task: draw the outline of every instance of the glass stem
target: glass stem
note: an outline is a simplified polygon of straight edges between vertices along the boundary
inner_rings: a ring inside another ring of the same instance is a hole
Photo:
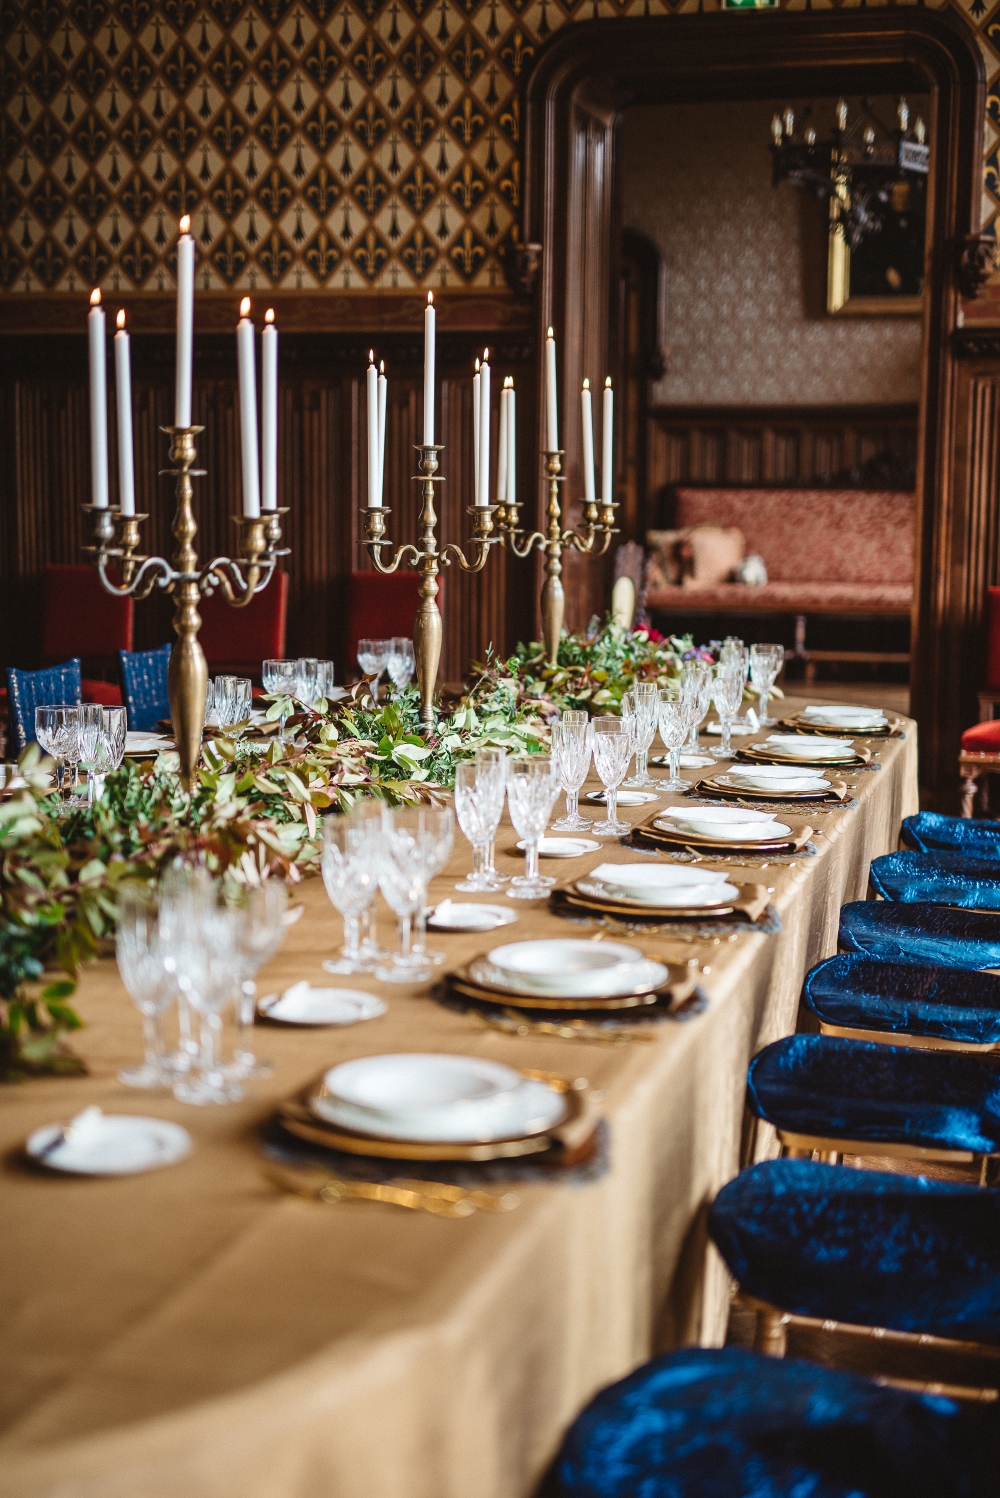
[[[731,737],[732,719],[728,717],[720,719],[721,723],[721,750],[724,755],[728,755],[731,751]]]
[[[146,1065],[154,1067],[159,1065],[162,1047],[158,1042],[156,1016],[143,1014],[143,1026],[145,1057]]]
[[[495,874],[495,836],[487,844],[486,852],[485,873],[490,874]]]
[[[93,770],[88,770],[87,781],[87,802],[88,810],[93,810],[95,795],[95,775]]]
[[[223,1025],[221,1015],[214,1012],[205,1017],[202,1027],[202,1074],[204,1079],[216,1086],[221,1080],[217,1058],[221,1052],[221,1045],[217,1046],[217,1040],[221,1040]]]
[[[190,1006],[184,994],[179,994],[177,1002],[178,1014],[179,1048],[181,1052],[189,1057],[196,1056],[198,1049],[192,1034]]]
[[[412,945],[414,953],[421,954],[425,951],[426,943],[427,895],[427,890],[425,886],[421,892],[414,916],[415,938]]]
[[[399,917],[400,935],[400,954],[403,959],[407,959],[411,954],[411,936],[412,918],[410,914],[406,914]]]
[[[526,877],[531,883],[538,879],[539,845],[539,838],[528,841],[525,851],[526,865]]]
[[[762,690],[759,695],[759,722],[766,723],[768,704],[770,694],[770,690]]]
[[[484,842],[473,844],[473,877],[480,880],[487,872],[489,844]]]
[[[672,783],[679,779],[680,759],[681,751],[679,747],[669,749],[669,777]]]
[[[607,820],[611,823],[617,822],[617,786],[611,786],[606,788]]]
[[[247,1033],[253,1026],[255,1009],[256,985],[253,980],[247,979],[240,984],[235,1007],[237,1022],[237,1043],[235,1049],[237,1057],[249,1054],[252,1049],[248,1043]]]
[[[358,961],[360,954],[360,921],[358,915],[344,915],[345,954],[353,963]]]
[[[572,819],[578,816],[579,788],[566,790],[566,815],[568,819]]]
[[[636,779],[645,780],[647,776],[648,749],[638,749],[635,756],[636,766]]]

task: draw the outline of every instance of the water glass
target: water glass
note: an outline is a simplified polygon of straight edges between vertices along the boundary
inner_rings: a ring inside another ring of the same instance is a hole
[[[87,792],[86,803],[89,809],[93,807],[98,778],[103,786],[103,777],[111,767],[110,758],[110,747],[106,732],[102,705],[89,703],[79,706],[79,733],[80,761],[87,770]]]
[[[593,823],[591,830],[596,837],[621,837],[631,832],[630,824],[617,818],[617,791],[625,777],[632,752],[632,737],[628,721],[619,717],[601,716],[593,721],[593,752],[595,767],[605,789],[607,813],[604,819]]]
[[[250,680],[232,675],[222,675],[215,680],[214,701],[216,720],[221,728],[227,729],[247,724],[250,717],[252,698],[252,684]]]
[[[418,910],[426,901],[426,892],[435,859],[433,833],[422,824],[419,808],[404,807],[385,812],[382,837],[384,853],[379,870],[379,888],[397,917],[400,936],[400,949],[387,964],[376,969],[376,976],[385,981],[414,983],[424,981],[430,977],[432,969],[425,959],[411,949],[413,921]]]
[[[279,742],[285,743],[285,723],[292,710],[290,699],[296,695],[298,680],[298,662],[293,660],[268,659],[263,662],[262,678],[265,690],[269,694],[286,700],[280,716]]]
[[[663,790],[687,790],[687,783],[679,774],[680,753],[687,734],[693,711],[690,698],[685,698],[683,693],[671,698],[664,690],[660,692],[658,706],[658,725],[660,736],[669,755],[669,778],[660,784]]]
[[[324,819],[321,869],[325,888],[330,901],[343,919],[344,943],[338,958],[324,961],[324,970],[339,974],[349,974],[370,970],[371,962],[361,950],[361,916],[373,901],[378,884],[379,861],[376,841],[370,836],[366,837],[364,827],[347,816],[330,815]]]
[[[455,886],[458,891],[473,893],[489,892],[495,887],[487,872],[487,861],[490,842],[494,838],[502,810],[503,798],[502,787],[498,799],[496,795],[496,777],[485,770],[481,773],[476,761],[470,760],[457,765],[454,797],[456,813],[460,829],[473,847],[473,872]]]
[[[234,973],[238,971],[236,938],[239,913],[219,903],[214,888],[209,884],[207,895],[183,930],[174,933],[173,954],[178,989],[201,1018],[201,1038],[195,1073],[175,1082],[173,1092],[179,1101],[197,1105],[223,1104],[241,1099],[243,1090],[224,1072],[220,1052],[220,1039],[223,1027],[222,1012],[232,995]]]
[[[637,683],[623,698],[623,715],[634,719],[632,727],[635,762],[635,774],[625,782],[629,787],[647,787],[658,783],[648,774],[648,754],[657,730],[659,690],[654,683]]]
[[[426,930],[428,887],[431,879],[442,871],[450,858],[454,843],[454,815],[451,808],[420,807],[414,809],[417,814],[417,823],[429,840],[426,856],[428,874],[415,915],[412,948],[414,956],[436,964],[444,962],[447,954],[440,950],[428,949],[426,945]]]
[[[378,889],[377,865],[383,854],[383,828],[389,808],[381,797],[364,797],[358,799],[347,814],[364,845],[368,861],[373,867],[373,882],[371,896],[361,915],[362,937],[360,947],[362,957],[370,966],[375,963],[388,961],[391,955],[379,945],[377,938],[376,905],[375,895]]]
[[[285,936],[288,899],[287,886],[279,879],[268,879],[259,887],[246,890],[235,907],[235,1004],[237,1031],[232,1070],[240,1077],[254,1079],[269,1076],[273,1070],[273,1064],[256,1056],[252,1048],[251,1037],[255,1016],[257,971],[279,950]]]
[[[317,658],[304,658],[296,660],[296,688],[295,695],[310,708],[319,696],[318,685],[318,670],[319,662]]]
[[[323,700],[329,701],[330,696],[335,684],[335,669],[333,660],[317,660],[317,669],[316,690],[317,694],[316,701]]]
[[[171,1085],[173,1074],[167,1060],[163,1028],[163,1016],[175,998],[176,990],[165,965],[165,954],[160,940],[155,892],[145,884],[124,884],[117,894],[116,955],[120,974],[130,996],[142,1015],[145,1057],[143,1064],[120,1071],[117,1078],[126,1086],[146,1089]]]
[[[500,891],[509,881],[509,876],[499,874],[495,867],[495,843],[496,829],[502,816],[506,790],[506,750],[498,747],[481,747],[476,752],[476,762],[478,778],[485,782],[488,776],[490,788],[489,793],[496,805],[496,819],[488,846],[484,873],[489,881],[489,888]]]
[[[394,637],[388,642],[389,648],[386,660],[386,669],[398,694],[402,693],[409,684],[415,669],[415,661],[413,640],[403,637]]]
[[[589,773],[592,751],[589,715],[566,710],[560,721],[551,727],[551,755],[560,786],[566,796],[566,814],[552,824],[554,831],[589,831],[592,819],[582,817],[578,811],[579,793]]]
[[[779,644],[755,644],[750,647],[749,663],[751,680],[758,693],[759,699],[758,716],[761,727],[773,726],[776,720],[767,715],[768,702],[772,689],[784,663],[785,655],[784,647]]]
[[[62,705],[56,709],[55,739],[58,756],[68,765],[71,771],[66,799],[68,805],[79,805],[83,803],[76,794],[77,780],[77,769],[81,756],[80,731],[80,707],[76,705]]]
[[[749,675],[750,664],[749,649],[742,640],[737,637],[731,636],[726,638],[720,649],[718,664],[738,667],[742,673],[742,683],[745,690]],[[743,721],[741,716],[738,721]],[[736,713],[739,714],[739,706]]]
[[[385,668],[391,642],[386,640],[362,639],[358,641],[357,658],[359,666],[364,675],[371,678],[369,685],[373,702],[377,702],[378,683],[382,673]]]
[[[58,716],[63,704],[35,707],[35,737],[42,749],[55,760],[56,767],[57,784],[61,795],[62,789],[63,764],[58,741]]]
[[[534,899],[546,896],[555,882],[555,878],[540,875],[538,871],[539,843],[550,819],[552,808],[561,787],[550,757],[538,755],[512,757],[507,763],[506,786],[511,819],[515,829],[525,844],[526,874],[514,877],[507,895],[512,898]]]
[[[713,674],[713,699],[721,727],[721,738],[718,747],[713,747],[711,753],[716,760],[731,760],[733,756],[731,745],[731,728],[742,701],[745,683],[742,661],[731,658],[728,663],[719,662]]]
[[[681,675],[681,692],[691,694],[692,710],[689,734],[682,751],[697,754],[699,750],[699,727],[710,710],[712,699],[712,667],[707,661],[693,660],[685,663]]]

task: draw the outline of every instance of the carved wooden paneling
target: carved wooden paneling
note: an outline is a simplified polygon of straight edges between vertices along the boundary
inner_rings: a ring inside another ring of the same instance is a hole
[[[283,337],[279,422],[279,502],[289,508],[284,527],[290,588],[287,647],[290,653],[332,656],[345,671],[347,583],[351,571],[369,567],[358,512],[365,486],[364,353],[354,342]],[[46,563],[80,561],[87,538],[81,504],[90,496],[89,428],[85,340],[38,338],[3,343],[0,514],[1,664],[35,664],[38,658],[41,572]],[[232,552],[235,530],[229,517],[241,509],[241,472],[233,340],[207,339],[197,345],[193,420],[206,428],[197,441],[205,477],[194,481],[200,557]],[[470,578],[446,568],[442,679],[458,679],[491,646],[503,653],[532,631],[534,569],[494,548],[484,573]],[[173,341],[149,336],[134,340],[133,402],[137,508],[151,517],[145,522],[144,551],[171,555],[172,481],[157,475],[167,464],[167,440],[159,429],[173,418]],[[386,503],[392,510],[388,533],[395,542],[415,540],[418,503],[414,445],[419,433],[422,341],[385,343],[390,376],[386,442]],[[460,541],[468,534],[472,476],[471,370],[474,339],[439,352],[439,428],[444,451],[439,542]],[[171,638],[171,603],[157,594],[136,606],[136,647],[149,648]],[[514,373],[524,406],[532,401],[531,341],[497,348],[496,383]],[[519,482],[529,516],[535,465],[521,444]],[[109,402],[112,500],[117,486],[114,401]]]

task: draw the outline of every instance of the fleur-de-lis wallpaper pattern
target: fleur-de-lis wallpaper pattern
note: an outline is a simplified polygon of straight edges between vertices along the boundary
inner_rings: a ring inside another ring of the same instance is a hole
[[[504,291],[503,249],[519,219],[521,185],[519,92],[540,47],[555,29],[573,20],[715,9],[722,0],[255,0],[165,0],[156,6],[148,0],[9,0],[0,10],[0,293],[79,292],[98,283],[111,292],[162,292],[172,289],[177,218],[189,212],[199,248],[198,290],[411,291],[418,286]],[[978,31],[989,74],[984,223],[991,223],[1000,208],[1000,14],[981,0],[961,0],[957,7]],[[825,0],[785,0],[793,10]]]

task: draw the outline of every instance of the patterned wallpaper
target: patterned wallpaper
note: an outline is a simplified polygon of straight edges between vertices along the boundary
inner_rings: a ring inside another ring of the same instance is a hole
[[[500,252],[520,209],[520,89],[541,44],[556,28],[576,19],[716,9],[721,0],[255,0],[21,0],[7,0],[0,8],[0,284],[3,293],[77,292],[99,283],[110,291],[167,292],[172,286],[176,218],[189,211],[199,246],[198,289],[376,290],[408,292],[418,285],[503,290]],[[977,28],[989,73],[986,197],[991,221],[1000,208],[1000,12],[984,0],[953,0]],[[830,0],[785,0],[795,10]]]

